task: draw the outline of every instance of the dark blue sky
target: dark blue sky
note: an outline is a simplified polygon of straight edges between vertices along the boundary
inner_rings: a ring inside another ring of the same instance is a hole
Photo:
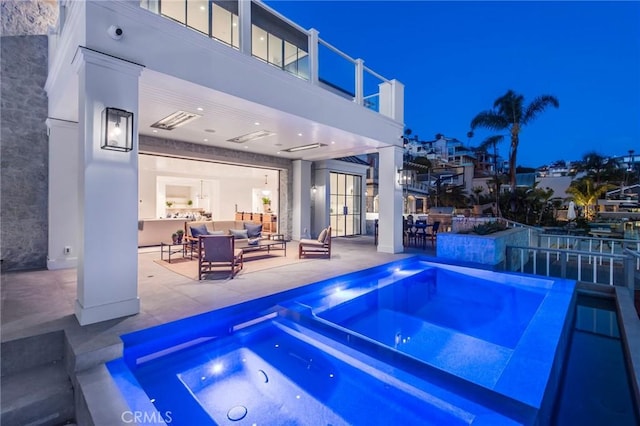
[[[551,94],[559,99],[560,109],[549,108],[521,132],[518,165],[535,167],[561,159],[574,160],[593,150],[608,156],[627,155],[630,148],[640,154],[640,2],[529,2],[341,1],[271,1],[269,5],[304,28],[316,28],[320,33],[320,37],[354,58],[362,58],[369,68],[389,79],[395,78],[405,84],[405,125],[424,140],[432,140],[437,132],[466,142],[470,121],[478,112],[491,108],[495,99],[511,88],[529,100],[542,94]],[[469,145],[477,145],[493,133],[479,128]],[[506,158],[509,144],[503,141],[499,153]]]

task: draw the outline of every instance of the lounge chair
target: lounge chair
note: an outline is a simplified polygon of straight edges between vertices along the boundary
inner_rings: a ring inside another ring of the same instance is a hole
[[[199,280],[203,280],[203,276],[209,273],[218,272],[215,268],[226,267],[231,269],[231,278],[233,278],[237,272],[243,268],[243,249],[235,249],[235,241],[233,235],[200,235],[198,238],[198,258]]]
[[[329,259],[331,256],[331,227],[329,226],[321,231],[317,239],[301,239],[299,242],[299,258],[310,255],[326,255]]]

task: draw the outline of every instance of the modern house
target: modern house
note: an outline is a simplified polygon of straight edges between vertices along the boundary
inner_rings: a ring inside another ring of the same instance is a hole
[[[5,35],[2,42],[3,89],[2,270],[15,270],[46,267],[50,269],[78,267],[76,315],[81,325],[138,313],[140,304],[137,287],[139,233],[145,222],[182,219],[203,215],[230,221],[237,212],[262,212],[261,198],[268,195],[279,232],[295,240],[331,225],[335,236],[364,234],[365,216],[366,164],[336,159],[371,153],[379,154],[379,222],[378,252],[402,252],[402,192],[397,171],[402,168],[403,86],[399,81],[385,78],[318,37],[319,31],[300,27],[260,1],[60,0],[57,4],[57,21],[48,34]],[[347,76],[335,75],[332,60],[345,62],[350,70]]]

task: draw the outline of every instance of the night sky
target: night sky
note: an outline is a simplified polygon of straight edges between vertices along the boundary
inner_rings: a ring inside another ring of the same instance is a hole
[[[631,149],[640,152],[640,2],[537,2],[333,1],[265,1],[269,5],[305,29],[314,28],[320,32],[320,37],[353,58],[363,58],[367,67],[389,79],[397,79],[405,85],[405,125],[423,140],[433,140],[437,132],[475,146],[496,132],[478,128],[473,139],[468,140],[469,123],[478,112],[491,108],[494,100],[510,89],[525,96],[525,102],[543,94],[555,95],[560,103],[560,109],[550,108],[521,131],[518,165],[536,167],[558,160],[577,160],[593,149],[604,156],[623,156]],[[505,159],[508,154],[508,142],[500,144],[500,153]]]

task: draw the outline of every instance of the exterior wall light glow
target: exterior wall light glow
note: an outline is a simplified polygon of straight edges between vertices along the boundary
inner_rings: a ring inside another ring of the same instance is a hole
[[[410,186],[414,184],[417,178],[416,175],[416,170],[400,169],[398,171],[398,179],[399,177],[398,183],[402,186]]]
[[[120,109],[107,107],[103,112],[102,117],[102,136],[101,147],[102,149],[126,152],[133,150],[133,113]]]

